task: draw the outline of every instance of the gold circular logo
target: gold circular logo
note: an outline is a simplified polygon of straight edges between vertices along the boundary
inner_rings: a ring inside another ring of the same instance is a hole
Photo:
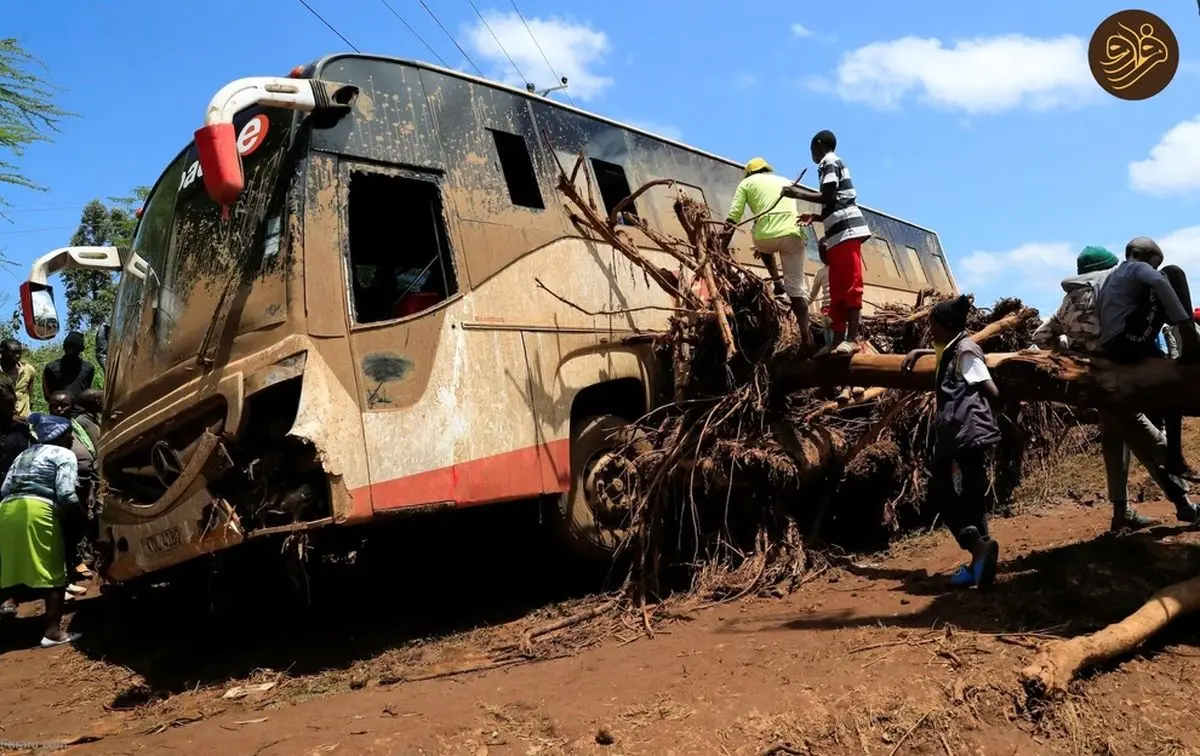
[[[1088,51],[1089,65],[1094,78],[1106,92],[1121,99],[1134,101],[1147,99],[1159,93],[1169,85],[1177,71],[1179,63],[1179,49],[1177,40],[1171,28],[1159,17],[1147,11],[1131,9],[1121,11],[1110,16],[1098,26],[1091,38]]]

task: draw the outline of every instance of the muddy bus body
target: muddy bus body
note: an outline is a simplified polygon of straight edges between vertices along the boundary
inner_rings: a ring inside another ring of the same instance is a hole
[[[107,580],[128,580],[257,538],[370,521],[385,516],[540,497],[574,546],[601,556],[614,545],[614,523],[589,506],[587,471],[612,426],[641,415],[654,403],[656,371],[648,346],[626,337],[664,330],[665,312],[670,299],[611,249],[582,235],[555,188],[559,161],[569,169],[580,152],[588,158],[577,179],[586,196],[588,180],[606,213],[633,188],[658,177],[676,179],[675,187],[656,187],[637,199],[632,210],[663,234],[682,234],[672,208],[677,191],[688,192],[723,214],[743,173],[737,163],[522,91],[428,65],[363,55],[335,55],[281,78],[235,81],[213,100],[206,126],[161,176],[144,206],[131,250],[105,254],[69,249],[35,272],[21,293],[29,332],[42,339],[58,332],[47,273],[65,266],[121,269],[121,280],[111,324],[99,462],[105,499],[98,531]],[[864,246],[867,302],[912,302],[922,288],[955,289],[936,233],[877,211],[865,210],[874,235]],[[236,147],[230,192],[210,151]],[[736,235],[737,255],[751,262],[748,234]],[[810,243],[810,277],[818,265],[815,244]]]

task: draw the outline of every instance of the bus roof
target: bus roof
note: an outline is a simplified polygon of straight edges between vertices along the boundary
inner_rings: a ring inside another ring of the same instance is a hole
[[[480,85],[503,90],[565,110],[577,113],[623,129],[641,134],[740,169],[742,164],[728,158],[711,153],[679,141],[658,135],[644,129],[617,121],[519,88],[428,63],[389,56],[357,53],[335,53],[321,58],[311,65],[313,70],[319,72],[326,64],[341,58],[358,58],[405,65],[459,78]],[[863,208],[882,216],[892,219],[937,236],[935,231],[895,215],[863,204]]]

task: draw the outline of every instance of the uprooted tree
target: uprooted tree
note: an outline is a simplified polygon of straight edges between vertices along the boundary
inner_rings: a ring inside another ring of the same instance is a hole
[[[889,533],[930,519],[924,507],[930,446],[931,378],[892,390],[878,387],[847,401],[822,388],[826,383],[784,373],[784,366],[805,362],[807,352],[791,312],[776,301],[766,281],[728,252],[724,226],[705,205],[681,193],[673,206],[687,238],[666,237],[626,208],[649,188],[672,183],[667,179],[648,183],[606,214],[597,208],[590,185],[583,191],[575,186],[583,156],[570,171],[560,165],[559,187],[581,233],[613,247],[675,301],[667,330],[655,337],[665,392],[610,459],[609,475],[620,480],[627,526],[621,552],[630,566],[625,590],[638,606],[653,607],[668,601],[722,601],[748,594],[786,592],[813,576],[824,563],[819,552],[809,547],[821,534],[839,540],[886,537]],[[1050,455],[1076,421],[1070,407],[1006,401],[1002,442],[992,462],[994,508],[1006,506],[1027,462]],[[874,350],[900,353],[931,344],[921,309],[938,298],[925,291],[916,307],[885,306],[863,322]],[[975,309],[969,325],[985,348],[1018,349],[1027,344],[1038,315],[1015,300],[1003,300],[990,310]],[[655,246],[655,260],[668,259],[675,271],[661,266],[635,244],[628,230],[636,229]]]
[[[561,164],[559,185],[580,231],[610,245],[660,286],[676,303],[668,328],[656,341],[671,393],[637,424],[619,453],[610,456],[611,475],[622,480],[627,527],[622,547],[630,565],[624,593],[639,608],[648,632],[655,609],[676,601],[693,604],[724,601],[751,594],[787,592],[821,570],[821,554],[808,548],[827,523],[837,532],[894,531],[930,519],[925,504],[935,362],[928,356],[902,371],[903,354],[932,344],[926,314],[938,295],[923,291],[915,307],[886,305],[864,320],[868,349],[852,357],[808,359],[794,320],[774,299],[764,279],[728,254],[724,226],[706,206],[681,193],[674,205],[687,239],[666,237],[624,208],[652,186],[672,184],[668,179],[648,183],[605,216],[573,183],[585,158],[581,154],[569,176]],[[1200,368],[1163,359],[1127,367],[1077,355],[1025,351],[1039,315],[1010,298],[970,314],[972,337],[988,351],[987,362],[1002,393],[1002,439],[991,462],[993,508],[1006,505],[1028,462],[1053,455],[1089,409],[1118,406],[1147,411],[1165,409],[1200,416],[1200,392],[1183,390],[1200,378]],[[1166,588],[1128,620],[1092,635],[1051,644],[1023,675],[1032,693],[1060,693],[1081,668],[1133,649],[1177,615],[1200,609],[1200,591],[1195,580]],[[674,272],[653,264],[623,229],[636,228],[678,266]],[[871,387],[850,401],[830,398],[831,386]]]

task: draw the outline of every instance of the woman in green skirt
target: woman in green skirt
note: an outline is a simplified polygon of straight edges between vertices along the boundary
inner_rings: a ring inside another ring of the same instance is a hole
[[[37,442],[17,457],[10,468],[0,489],[0,583],[0,600],[19,594],[36,595],[44,600],[46,625],[41,646],[50,647],[78,640],[78,634],[68,634],[61,628],[67,582],[65,550],[60,519],[77,518],[80,514],[76,486],[78,473],[76,457],[71,450],[72,439],[71,424],[66,419],[34,412],[28,419]]]

